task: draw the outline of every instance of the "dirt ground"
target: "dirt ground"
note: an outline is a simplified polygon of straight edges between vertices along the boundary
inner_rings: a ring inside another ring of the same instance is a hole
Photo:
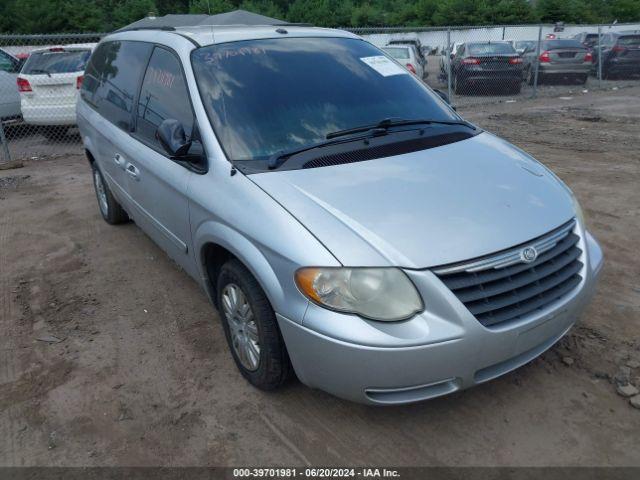
[[[551,167],[576,193],[584,208],[590,228],[605,249],[606,265],[597,296],[579,323],[555,348],[517,371],[484,385],[443,398],[406,407],[372,408],[343,401],[295,382],[276,394],[257,391],[242,379],[232,362],[217,315],[197,285],[159,250],[133,223],[112,228],[100,219],[87,163],[81,155],[26,161],[25,168],[0,172],[0,466],[45,465],[72,466],[107,465],[439,465],[640,465],[640,411],[616,393],[613,377],[629,363],[631,381],[640,386],[640,257],[637,250],[640,237],[640,87],[581,95],[567,99],[547,98],[471,108],[461,112],[469,119],[517,144]]]

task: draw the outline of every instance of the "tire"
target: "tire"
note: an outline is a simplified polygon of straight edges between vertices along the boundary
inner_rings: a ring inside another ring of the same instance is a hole
[[[48,126],[43,129],[43,135],[50,141],[59,141],[63,139],[66,135],[68,130],[69,130],[69,126]]]
[[[589,75],[587,74],[585,74],[578,77],[578,83],[582,85],[584,85],[587,83]]]
[[[108,223],[112,225],[124,223],[130,220],[126,212],[114,198],[101,172],[94,162],[92,165],[92,173],[95,191],[98,204],[99,210],[104,220]]]
[[[464,83],[458,80],[458,75],[454,75],[453,80],[453,89],[455,94],[463,94],[466,90]]]
[[[533,68],[529,68],[528,79],[528,84],[530,85],[534,85],[535,81],[535,72]],[[537,84],[540,85],[543,83],[543,77],[542,72],[539,71],[538,74]]]
[[[245,379],[254,386],[263,390],[275,390],[292,377],[292,369],[286,348],[278,326],[274,311],[263,290],[248,269],[237,260],[233,259],[224,264],[221,269],[217,281],[217,297],[219,309],[228,345],[237,367]]]

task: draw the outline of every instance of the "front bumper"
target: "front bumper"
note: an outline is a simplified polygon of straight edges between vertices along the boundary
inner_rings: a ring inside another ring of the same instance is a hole
[[[492,329],[482,326],[444,285],[429,271],[407,272],[423,295],[428,310],[406,322],[389,323],[372,322],[326,310],[310,304],[302,325],[279,315],[278,320],[294,368],[300,380],[307,385],[356,402],[383,405],[409,403],[433,398],[485,382],[517,368],[534,359],[554,344],[569,330],[592,297],[603,262],[602,251],[593,237],[585,232],[580,241],[583,254],[582,282],[574,291],[540,311],[514,324]]]

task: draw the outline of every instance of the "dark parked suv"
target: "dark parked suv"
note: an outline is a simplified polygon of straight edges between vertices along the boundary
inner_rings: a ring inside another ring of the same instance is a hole
[[[452,60],[453,81],[455,93],[467,93],[474,87],[479,85],[500,87],[511,93],[519,93],[521,88],[522,72],[522,59],[510,43],[506,42],[475,42],[461,44]]]
[[[602,77],[606,79],[616,76],[627,75],[640,74],[640,31],[609,33],[601,37],[601,55],[595,47],[594,51],[594,66],[596,73],[598,70],[598,64],[600,60],[600,55],[602,58]]]
[[[596,47],[598,43],[598,33],[590,32],[582,32],[575,35],[573,39],[579,42],[586,48],[590,51]]]

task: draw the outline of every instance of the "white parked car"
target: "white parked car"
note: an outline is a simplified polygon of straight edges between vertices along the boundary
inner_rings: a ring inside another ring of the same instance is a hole
[[[24,65],[17,80],[23,119],[26,124],[38,125],[50,127],[44,130],[45,135],[52,137],[57,137],[65,133],[69,127],[76,124],[76,117],[75,108],[79,92],[84,76],[84,70],[95,44],[83,44],[79,45],[57,46],[34,50]]]
[[[411,45],[387,45],[381,49],[400,63],[412,73],[416,75],[418,78],[423,79],[425,75],[423,63],[418,58],[415,48]]]

